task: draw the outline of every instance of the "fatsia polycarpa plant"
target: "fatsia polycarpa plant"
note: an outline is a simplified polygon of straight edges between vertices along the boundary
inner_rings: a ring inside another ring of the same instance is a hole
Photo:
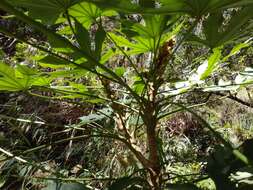
[[[96,137],[110,138],[120,142],[129,149],[137,161],[140,171],[145,171],[145,176],[132,175],[115,180],[108,189],[122,189],[136,186],[148,189],[180,188],[197,189],[193,184],[171,185],[166,183],[165,174],[166,163],[163,157],[158,130],[160,121],[173,113],[180,111],[188,111],[199,120],[202,126],[208,128],[236,158],[246,165],[251,165],[250,160],[228,142],[191,108],[179,101],[175,101],[175,97],[194,90],[210,92],[236,90],[252,82],[251,75],[238,75],[236,80],[229,83],[210,84],[205,82],[217,73],[222,73],[223,66],[231,56],[252,45],[249,37],[252,33],[252,15],[253,2],[244,0],[171,0],[149,1],[141,0],[137,1],[101,0],[58,0],[1,0],[0,8],[36,30],[47,38],[46,44],[36,43],[36,39],[27,39],[0,26],[0,32],[17,39],[21,43],[25,43],[38,49],[43,57],[37,60],[36,69],[32,68],[27,65],[17,64],[14,68],[4,63],[0,63],[0,91],[24,92],[34,95],[40,91],[49,91],[54,92],[54,99],[65,101],[70,100],[78,104],[90,103],[95,105],[100,104],[112,110],[109,115],[98,109],[98,114],[82,117],[81,126],[91,122],[95,122],[105,117],[113,118],[115,127],[111,129],[102,129]],[[193,43],[208,48],[209,52],[204,61],[191,70],[185,70],[183,78],[173,79],[168,75],[174,75],[171,67],[174,63],[174,56],[181,47]],[[235,14],[225,23],[223,12],[228,9],[235,9]],[[227,44],[235,45],[230,52],[224,55],[224,49]],[[51,72],[45,72],[37,68],[50,68]],[[201,25],[202,34],[195,30]],[[55,31],[51,26],[59,26]],[[59,83],[59,78],[65,81]],[[90,84],[97,87],[90,88]]]

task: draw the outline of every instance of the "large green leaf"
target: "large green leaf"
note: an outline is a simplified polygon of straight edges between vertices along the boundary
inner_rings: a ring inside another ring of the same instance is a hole
[[[69,14],[78,20],[84,27],[88,29],[92,23],[93,22],[97,19],[96,18],[100,16],[101,14],[101,10],[99,9],[93,4],[85,2],[83,2],[78,4],[77,4],[69,8]]]
[[[215,48],[228,43],[231,42],[236,39],[240,40],[240,39],[243,35],[247,35],[248,31],[248,30],[252,29],[252,25],[246,26],[250,19],[253,19],[253,11],[252,13],[253,6],[248,6],[239,11],[236,12],[231,18],[228,23],[229,24],[224,25],[224,20],[226,20],[223,16],[223,11],[217,11],[210,14],[203,24],[203,30],[205,35],[205,39],[201,39],[201,38],[195,35],[190,35],[187,40],[190,41],[194,41],[205,45],[210,47],[211,48]]]
[[[76,3],[77,3],[83,0],[7,0],[10,2],[14,5],[26,8],[29,10],[29,15],[33,17],[33,18],[40,19],[44,22],[49,24],[53,24],[56,21],[60,14],[65,12],[68,8]]]
[[[87,30],[93,22],[94,23],[98,17],[103,16],[109,16],[114,15],[117,13],[113,11],[103,11],[100,9],[95,5],[91,3],[86,2],[82,2],[77,4],[76,4],[68,9],[70,15],[77,19]]]
[[[236,38],[240,38],[241,35],[248,31],[244,31],[244,28],[241,27],[246,24],[247,24],[250,19],[253,19],[253,6],[248,6],[248,7],[241,9],[243,10],[238,11],[236,15],[232,17],[231,21],[230,19],[230,24],[229,24],[224,32],[222,32],[221,38],[218,44],[217,44],[218,46],[225,43],[235,39]]]
[[[246,5],[252,5],[253,3],[251,0],[225,0],[221,1],[217,0],[160,0],[161,6],[158,8],[154,8],[152,1],[141,1],[140,4],[135,4],[130,0],[86,0],[86,2],[82,2],[85,0],[7,0],[17,6],[26,7],[29,11],[29,13],[32,17],[40,19],[46,23],[54,23],[57,19],[61,13],[63,13],[70,7],[69,11],[71,15],[77,18],[84,26],[89,27],[92,22],[98,17],[102,15],[110,15],[116,13],[111,11],[107,12],[102,11],[93,4],[95,4],[102,8],[112,9],[117,11],[130,13],[157,14],[185,13],[193,16],[198,17],[205,14],[210,12],[214,12],[220,9],[236,7]]]
[[[151,50],[150,47],[149,40],[141,38],[135,37],[136,41],[138,38],[139,43],[129,41],[128,39],[120,35],[117,35],[113,33],[109,33],[110,36],[117,45],[121,47],[126,47],[130,48],[130,54],[137,54],[147,52]]]
[[[161,15],[144,15],[145,25],[139,24],[140,23],[135,23],[132,27],[133,31],[137,32],[139,35],[148,38],[155,38],[160,36],[158,35],[161,35],[164,29],[166,22],[165,17]]]
[[[4,63],[0,63],[0,91],[7,91],[11,92],[16,91],[21,91],[26,90],[32,87],[33,86],[44,86],[49,85],[50,81],[48,78],[40,76],[40,73],[35,70],[28,67],[24,65],[19,65],[18,64],[16,68],[13,68]]]
[[[221,48],[215,48],[214,50],[213,48],[213,53],[209,58],[207,62],[207,64],[204,71],[200,74],[199,72],[200,76],[201,74],[200,79],[202,80],[206,78],[211,74],[212,74],[217,67],[218,64],[221,58]],[[204,64],[206,64],[205,62]]]
[[[208,13],[215,12],[215,11],[227,8],[233,8],[248,5],[252,5],[253,3],[251,0],[194,0],[160,0],[161,5],[159,7],[153,8],[153,4],[148,1],[140,1],[140,4],[133,3],[133,1],[129,0],[86,0],[87,2],[91,2],[98,5],[99,7],[117,10],[117,11],[127,13],[131,13],[154,14],[167,14],[180,13],[189,14],[195,17],[199,17]]]
[[[0,63],[0,91],[19,91],[27,89],[29,86],[29,81],[28,77],[18,78],[17,77],[14,69],[7,65],[3,63]]]
[[[162,44],[166,41],[169,40],[181,30],[182,24],[177,24],[177,17],[158,15],[144,15],[144,23],[140,23],[135,21],[122,20],[122,25],[121,32],[128,38],[118,35],[112,35],[115,42],[120,46],[125,46],[131,48],[127,53],[131,55],[153,51],[157,47],[158,43]],[[170,27],[173,25],[175,27]]]
[[[253,5],[253,1],[251,0],[221,0],[223,1],[217,0],[210,0],[209,4],[208,5],[208,11],[211,12],[216,12],[218,10],[230,8],[234,8],[242,6],[246,6]]]
[[[155,17],[152,19],[148,17],[146,17],[146,21],[145,25],[138,23],[123,20],[122,25],[122,33],[124,34],[119,33],[117,34],[113,33],[109,33],[109,35],[118,46],[122,47],[126,47],[130,48],[126,53],[130,55],[132,55],[153,51],[158,42],[161,44],[170,39],[179,32],[183,24],[174,25],[177,27],[171,29],[167,31],[167,27],[165,23],[167,23],[169,17],[165,18],[165,17],[156,16],[152,16]],[[159,41],[159,39],[161,35],[161,39]],[[172,18],[173,22],[174,24],[174,20]]]
[[[137,11],[139,7],[138,5],[134,4],[133,4],[131,0],[123,0],[125,1],[119,0],[86,0],[87,2],[91,2],[97,5],[102,8],[111,9],[119,11],[132,13]]]

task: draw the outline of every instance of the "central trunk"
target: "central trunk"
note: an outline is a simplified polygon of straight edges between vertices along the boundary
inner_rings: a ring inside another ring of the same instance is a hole
[[[148,106],[145,112],[145,118],[144,118],[146,126],[147,136],[147,146],[149,153],[149,158],[148,156],[149,164],[150,182],[152,186],[152,190],[156,190],[160,189],[160,172],[161,168],[160,165],[160,161],[158,147],[156,130],[157,122],[156,116],[153,104],[151,102],[150,106]]]
[[[161,171],[160,162],[158,148],[158,143],[157,143],[155,127],[149,128],[148,126],[147,133],[147,139],[148,143],[149,155],[150,169],[149,167],[150,173],[150,179],[154,190],[158,190],[160,186],[160,169]]]

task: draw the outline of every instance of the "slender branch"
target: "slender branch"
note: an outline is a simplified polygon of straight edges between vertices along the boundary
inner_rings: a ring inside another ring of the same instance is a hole
[[[8,157],[12,157],[17,160],[23,163],[29,163],[27,161],[22,158],[18,156],[14,156],[14,154],[10,153],[12,152],[7,151],[0,147],[0,152],[1,152],[8,156]]]
[[[64,94],[74,94],[78,95],[85,96],[93,98],[100,99],[106,101],[110,101],[110,100],[104,97],[99,96],[88,93],[82,92],[77,92],[60,89],[47,87],[35,87],[35,89],[38,88],[38,89],[42,88],[43,90],[43,88],[49,91],[52,91]]]
[[[173,110],[169,112],[167,112],[159,116],[158,115],[158,120],[162,119],[170,115],[184,110],[184,108],[178,108],[180,109]],[[204,103],[196,104],[189,106],[186,107],[189,109],[202,106],[209,104],[210,103],[215,102],[218,100],[209,101],[209,99],[207,99]],[[220,98],[219,99],[219,100],[227,98],[228,96],[225,95]],[[171,104],[170,102],[168,103],[162,106],[168,105],[167,104]]]
[[[226,97],[243,105],[248,107],[253,108],[253,104],[249,102],[247,102],[235,96],[231,95],[227,95]],[[213,93],[219,96],[225,96],[225,94],[219,92],[215,92]]]
[[[63,100],[59,97],[54,97],[56,98],[52,97],[45,96],[38,94],[33,93],[29,91],[28,92],[29,95],[38,97],[44,99],[49,99],[49,100],[53,99],[58,100]],[[122,106],[126,108],[127,108],[132,111],[138,113],[139,111],[133,108],[132,107],[122,103],[114,100],[113,103],[120,105],[118,106]],[[68,102],[69,103],[75,104],[81,106],[83,106],[83,104],[79,102],[73,101],[72,101],[65,99],[64,101]],[[111,101],[105,98],[99,98],[99,97],[97,98],[102,100],[111,102]],[[72,93],[70,92],[63,92],[66,93]],[[87,99],[86,104],[88,101]],[[60,92],[60,91],[61,90],[57,91]],[[42,87],[45,88],[47,87]],[[74,91],[73,93],[75,93]]]

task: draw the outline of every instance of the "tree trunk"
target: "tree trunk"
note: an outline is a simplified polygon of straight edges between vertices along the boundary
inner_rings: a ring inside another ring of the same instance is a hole
[[[161,171],[159,154],[158,149],[158,145],[156,137],[156,128],[157,122],[156,118],[153,104],[151,102],[151,106],[150,106],[146,109],[145,114],[144,123],[146,124],[147,136],[147,146],[149,153],[149,158],[148,156],[149,164],[150,182],[152,186],[152,190],[159,190],[160,188],[160,173]]]

